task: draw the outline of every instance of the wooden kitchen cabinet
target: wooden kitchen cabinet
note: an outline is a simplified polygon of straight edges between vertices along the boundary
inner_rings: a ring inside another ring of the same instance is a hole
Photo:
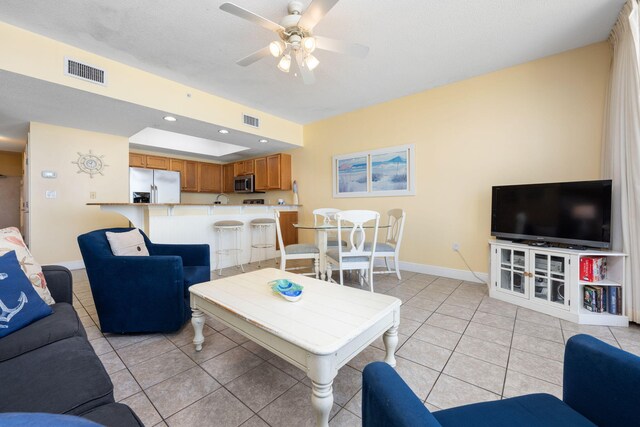
[[[129,153],[129,167],[138,167],[151,169],[170,170],[170,163],[171,159],[165,157],[148,155],[141,154],[135,153]]]
[[[292,190],[292,171],[291,154],[280,154],[281,161],[280,166],[280,190]]]
[[[267,158],[259,158],[254,160],[255,168],[255,174],[254,189],[257,191],[264,191],[268,189],[267,172]]]
[[[146,155],[146,168],[152,169],[169,170],[170,164],[170,159],[165,157],[152,156]]]
[[[250,159],[252,160],[246,160],[242,162],[243,164],[243,170],[245,175],[248,174],[254,174],[255,172],[255,163],[254,159]]]
[[[134,167],[145,168],[146,166],[146,156],[142,154],[134,153],[129,153],[129,165],[130,167]]]
[[[170,159],[169,166],[169,170],[180,172],[181,186],[181,190],[187,192],[198,192],[197,173],[197,163],[198,162],[178,159]]]
[[[190,192],[198,192],[198,170],[197,168],[198,162],[194,161],[185,161],[185,170],[184,177],[185,175],[184,187],[183,191]]]
[[[204,163],[198,163],[198,192],[206,192],[217,193],[222,192],[222,167],[220,164]]]
[[[291,190],[291,155],[280,153],[262,158],[254,159],[255,175],[255,191],[278,190]]]
[[[280,174],[281,164],[280,166],[281,160],[280,155],[273,155],[267,157],[267,189],[280,189],[281,185],[281,178]]]
[[[222,191],[225,193],[231,193],[235,191],[234,184],[235,168],[235,164],[224,164],[223,167],[223,187]]]
[[[285,246],[298,243],[298,230],[292,225],[298,223],[298,211],[280,211],[280,224],[282,235],[283,243]],[[280,243],[276,242],[276,249],[279,249],[279,244]]]
[[[176,159],[170,159],[169,164],[169,170],[172,171],[180,172],[181,180],[181,188],[185,187],[184,186],[184,165],[185,161],[184,160]]]
[[[234,176],[247,175],[251,174],[255,174],[255,162],[254,158],[249,160],[240,161],[233,163],[234,169]]]
[[[133,153],[129,153],[129,166],[134,167],[176,171],[181,173],[181,191],[190,192],[210,192],[214,193],[225,192],[234,193],[234,176],[251,174],[255,175],[254,187],[255,191],[280,190],[291,190],[291,155],[281,153],[260,158],[240,161],[224,165],[169,158],[165,157]]]

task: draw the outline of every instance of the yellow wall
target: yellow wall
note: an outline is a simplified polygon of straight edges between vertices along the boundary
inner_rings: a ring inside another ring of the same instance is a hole
[[[298,124],[248,107],[129,66],[19,28],[0,22],[0,40],[12,41],[0,44],[0,68],[12,72],[148,107],[226,127],[252,133],[258,133],[242,123],[242,113],[259,117],[262,121],[258,135],[302,146],[302,126]],[[107,87],[63,75],[64,56],[107,70]]]
[[[22,153],[0,151],[0,175],[11,176],[22,176]]]
[[[298,180],[302,216],[308,219],[312,210],[319,207],[364,208],[385,212],[393,207],[406,209],[408,217],[401,259],[406,262],[464,270],[464,265],[451,249],[452,242],[460,242],[461,250],[475,271],[487,272],[491,185],[503,184],[599,178],[601,128],[610,57],[608,44],[601,43],[388,102],[304,126],[304,147],[292,151],[293,179]],[[128,142],[126,138],[36,123],[31,123],[31,248],[42,263],[77,261],[81,259],[75,240],[78,234],[97,228],[128,224],[119,215],[104,213],[95,207],[86,207],[87,202],[126,202],[128,183]],[[409,143],[416,144],[417,195],[412,197],[332,199],[331,156]],[[77,151],[104,155],[108,166],[103,177],[77,174]],[[210,203],[214,194],[188,194],[182,200],[186,202]],[[291,202],[291,192],[271,192],[259,197],[274,201],[279,197]],[[42,169],[58,171],[58,179],[47,180],[40,177]],[[57,190],[58,199],[44,199],[45,190]],[[302,240],[311,241],[312,235],[301,233]],[[88,199],[91,191],[97,192],[97,200]],[[232,196],[232,203],[241,200],[245,196]]]
[[[595,179],[599,177],[602,120],[609,69],[610,53],[607,43],[600,43],[356,111],[304,126],[304,148],[292,151],[293,178],[298,180],[304,215],[309,219],[311,210],[321,207],[334,207],[344,209],[371,209],[384,212],[391,208],[404,208],[408,215],[401,255],[402,261],[463,270],[464,264],[451,248],[454,242],[460,243],[461,251],[475,272],[488,272],[488,240],[490,236],[490,207],[491,185]],[[332,195],[331,156],[403,144],[416,144],[417,196],[397,197],[334,199]],[[313,237],[305,235],[307,241]]]
[[[89,202],[127,202],[128,182],[128,138],[32,122],[30,126],[29,173],[31,192],[30,199],[31,227],[30,247],[36,259],[42,264],[81,261],[81,257],[76,240],[78,235],[95,229],[113,226],[127,226],[128,222],[117,214],[101,212],[99,207],[85,205]],[[108,165],[104,170],[104,176],[96,175],[92,178],[87,174],[78,172],[78,165],[71,163],[77,160],[79,152],[85,154],[90,151],[96,155],[104,156],[103,160]],[[57,172],[57,179],[45,179],[41,177],[42,170],[51,170]],[[55,190],[58,194],[56,199],[45,199],[46,190]],[[90,199],[90,192],[96,192],[96,199]]]

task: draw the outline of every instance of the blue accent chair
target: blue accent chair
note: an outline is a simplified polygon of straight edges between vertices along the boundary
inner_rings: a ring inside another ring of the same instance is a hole
[[[106,237],[106,232],[128,232],[132,228],[111,228],[94,231],[78,236],[78,242],[86,269],[102,332],[121,333],[170,332],[179,330],[191,316],[188,288],[192,285],[210,280],[210,249],[208,244],[179,245],[175,244],[153,244],[141,230],[150,256],[114,256]]]
[[[363,372],[362,423],[364,427],[392,426],[399,427],[529,427],[537,426],[552,427],[596,426],[605,427],[640,427],[640,358],[587,335],[580,334],[569,339],[565,348],[563,390],[563,401],[548,394],[533,394],[495,401],[472,404],[431,413],[393,369],[384,362],[370,363]]]

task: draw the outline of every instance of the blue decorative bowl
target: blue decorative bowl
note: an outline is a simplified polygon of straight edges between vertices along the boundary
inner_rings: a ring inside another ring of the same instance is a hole
[[[297,284],[286,279],[279,279],[269,282],[269,284],[274,293],[278,294],[287,300],[291,302],[296,302],[302,297],[303,287]]]

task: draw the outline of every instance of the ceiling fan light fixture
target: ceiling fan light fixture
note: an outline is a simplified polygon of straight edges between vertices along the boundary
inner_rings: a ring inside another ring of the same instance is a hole
[[[302,46],[306,53],[312,53],[316,48],[316,41],[314,37],[310,36],[309,36],[302,39]]]
[[[281,41],[272,41],[269,45],[269,49],[272,56],[277,58],[278,57],[284,52],[285,46],[284,48],[284,43]]]
[[[308,55],[307,55],[304,61],[304,63],[309,70],[312,71],[319,65],[320,61],[314,56],[310,54]]]
[[[285,54],[280,60],[277,66],[282,72],[288,73],[290,69],[291,63],[291,57],[289,54]]]
[[[288,14],[277,23],[232,3],[225,2],[218,7],[223,11],[271,31],[276,35],[268,45],[235,62],[241,66],[247,66],[270,55],[277,59],[277,68],[283,72],[302,76],[305,84],[312,84],[316,81],[313,71],[321,63],[312,53],[317,49],[351,55],[362,59],[368,54],[369,50],[368,46],[320,37],[316,39],[313,35],[314,28],[335,5],[340,0],[308,0],[303,3],[307,4],[306,11],[301,0],[288,0]],[[291,72],[292,54],[295,64]]]

